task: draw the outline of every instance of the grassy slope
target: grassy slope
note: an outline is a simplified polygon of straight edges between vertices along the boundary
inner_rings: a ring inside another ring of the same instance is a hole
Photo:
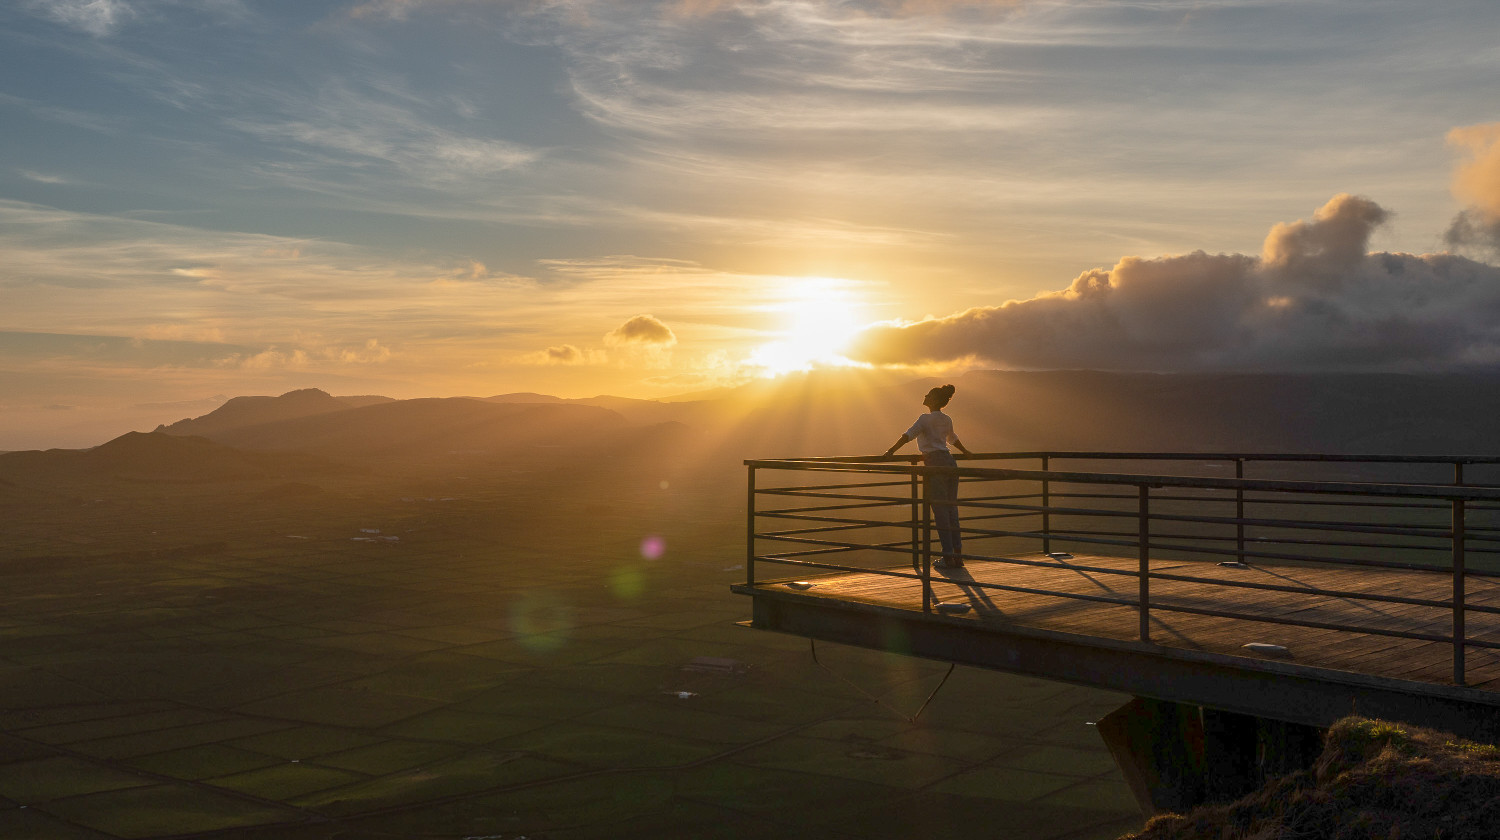
[[[1142,831],[1121,840],[1289,840],[1308,837],[1323,840],[1393,840],[1397,838],[1421,838],[1425,840],[1476,840],[1500,836],[1500,748],[1459,740],[1445,733],[1351,716],[1337,723],[1329,732],[1324,752],[1313,769],[1277,779],[1259,791],[1236,802],[1202,807],[1184,815],[1163,815],[1152,819]]]

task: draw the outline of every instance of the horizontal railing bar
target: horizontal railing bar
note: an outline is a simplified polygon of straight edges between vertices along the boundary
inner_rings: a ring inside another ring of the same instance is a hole
[[[1375,508],[1447,511],[1451,508],[1447,502],[1398,502],[1326,499],[1310,499],[1303,497],[1267,497],[1246,495],[1243,500],[1244,504],[1270,505],[1317,506]],[[1152,494],[1153,501],[1180,501],[1202,503],[1233,503],[1241,501],[1236,496],[1168,496]],[[1088,498],[1134,500],[1139,497],[1134,493],[1105,494],[1075,493],[1055,490],[1049,494],[1053,498]],[[1477,503],[1466,506],[1469,511],[1500,511],[1500,506],[1481,505]],[[1483,485],[1492,489],[1497,485]]]
[[[1427,464],[1500,464],[1500,456],[1450,455],[1351,455],[1312,453],[1136,452],[1057,451],[1028,451],[1024,452],[985,452],[954,456],[961,460],[1035,460],[1043,457],[1060,460],[1087,460],[1102,461],[1151,460],[1174,461],[1178,460],[1270,462],[1387,463]],[[796,461],[845,461],[853,463],[874,463],[907,460],[912,456],[824,456],[783,460]]]
[[[1448,510],[1448,505],[1444,503],[1410,502],[1394,502],[1328,499],[1323,500],[1300,497],[1276,498],[1247,495],[1243,498],[1244,504],[1314,506],[1358,507],[1436,510]],[[1236,503],[1242,500],[1233,495],[1213,496],[1168,496],[1152,494],[1153,501],[1179,501],[1201,503]],[[1079,493],[1054,490],[1050,495],[1055,498],[1087,498],[1133,500],[1139,497],[1134,493]]]
[[[1418,564],[1294,554],[1271,552],[1244,551],[1198,546],[1187,548],[1172,545],[1171,550],[1187,553],[1199,553],[1233,557],[1273,559],[1329,565],[1342,565],[1414,571],[1444,572],[1444,568]],[[1137,540],[1114,540],[1072,535],[1061,535],[1051,531],[1050,536],[1056,541],[1073,542],[1129,548],[1139,548]],[[1032,539],[1039,539],[1050,534],[1037,531],[980,531],[986,535]],[[1469,576],[1500,577],[1500,571],[1492,572],[1470,568],[1465,571]]]
[[[817,521],[859,525],[872,528],[879,527],[901,527],[910,528],[914,524],[912,520],[868,520],[845,517],[818,516],[809,514],[778,512],[757,513],[757,518],[767,518],[803,521]]]
[[[1246,536],[1243,541],[1249,543],[1315,546],[1432,551],[1446,551],[1452,548],[1448,543],[1426,545],[1420,544],[1376,543]],[[1160,533],[1153,531],[1153,536],[1168,539],[1198,540],[1212,542],[1238,542],[1239,538],[1234,535],[1205,535],[1182,533]],[[1132,531],[1080,530],[1076,529],[1053,529],[1050,533],[1056,538],[1071,534],[1082,534],[1094,536],[1135,536],[1138,532]],[[1471,553],[1475,551],[1486,551],[1482,549],[1470,549]],[[1500,551],[1489,550],[1494,554]]]
[[[893,499],[883,502],[867,502],[839,505],[820,505],[791,508],[779,508],[768,510],[758,510],[756,515],[770,515],[782,513],[796,513],[841,510],[852,510],[873,507],[888,507],[902,505],[911,505],[910,497],[902,499]]]
[[[777,537],[758,533],[757,538],[781,542],[788,542],[811,545],[818,545],[836,548],[847,551],[859,551],[866,550],[890,553],[892,552],[910,556],[911,548],[911,543],[909,539],[884,542],[880,543],[844,543],[832,540],[820,540],[811,538],[791,536],[785,537]]]
[[[1255,536],[1246,536],[1243,541],[1247,543],[1364,548],[1428,551],[1451,551],[1451,543],[1429,544],[1371,543],[1324,540],[1311,540]],[[1071,535],[1108,536],[1136,536],[1137,531],[1119,531],[1064,529],[1053,529],[1050,533],[1055,538],[1064,538]],[[1156,536],[1171,539],[1182,539],[1212,542],[1240,542],[1237,536],[1161,533]],[[1474,548],[1466,548],[1468,554],[1500,554],[1500,549]],[[975,520],[981,517],[967,517]]]
[[[861,482],[857,484],[831,484],[767,488],[757,488],[757,493],[773,493],[784,490],[789,491],[807,491],[832,490],[858,488],[889,487],[910,487],[909,479],[899,481],[877,482]]]
[[[842,548],[822,548],[796,552],[788,552],[782,555],[788,557],[819,556],[828,554],[847,553],[856,549]]]
[[[871,528],[892,527],[909,528],[916,524],[911,520],[870,520],[841,517],[818,516],[799,512],[794,509],[757,512],[756,517],[802,521],[837,523]],[[965,522],[988,521],[1000,519],[1023,518],[1033,515],[1028,513],[970,515],[965,517]]]
[[[898,501],[910,502],[910,496],[883,496],[835,493],[823,493],[812,495],[795,492],[786,492],[775,490],[765,490],[757,489],[757,494],[776,495],[804,498],[863,500],[879,503]]]
[[[1049,590],[1005,584],[975,581],[964,581],[962,586],[1042,595],[1125,606],[1135,606],[1135,600],[1091,595],[1080,593],[1067,593]],[[867,573],[922,581],[922,575],[884,570],[846,569],[856,573]],[[822,568],[835,568],[821,564],[800,561],[782,560],[769,556],[756,558],[768,562]],[[934,579],[935,583],[945,582],[940,579]]]
[[[1281,616],[1271,616],[1194,607],[1152,600],[1151,609],[1272,624],[1297,626],[1343,632],[1349,632],[1451,644],[1453,640],[1452,636],[1390,629],[1367,625],[1347,625]],[[1117,598],[969,580],[960,584],[965,587],[1017,592],[1130,607],[1139,606],[1135,599]],[[886,570],[872,570],[793,560],[783,560],[770,555],[755,559],[767,562],[858,573],[877,574],[921,581],[922,575]],[[1500,648],[1500,643],[1492,644],[1466,639],[1464,643],[1475,646]]]
[[[1450,644],[1454,641],[1451,636],[1383,628],[1364,625],[1347,625],[1281,616],[1265,616],[1239,612],[1190,607],[1162,602],[1153,597],[1150,606],[1153,611],[1160,610],[1281,625],[1286,625],[1345,632],[1351,632]]]
[[[1000,480],[1056,481],[1065,483],[1163,487],[1193,487],[1293,493],[1319,493],[1336,495],[1500,501],[1500,489],[1477,488],[1461,485],[1433,485],[1211,478],[1159,475],[1129,475],[1125,474],[959,467],[917,467],[887,463],[862,462],[851,459],[845,462],[748,460],[745,465],[761,469],[776,469],[827,472],[857,472],[978,477]]]
[[[1147,518],[1152,522],[1164,521],[1189,522],[1201,524],[1230,525],[1242,524],[1248,526],[1292,529],[1393,535],[1434,538],[1452,538],[1451,528],[1391,527],[1350,522],[1319,520],[1290,520],[1203,516],[1194,516],[1181,514],[1151,513]],[[1019,510],[1058,515],[1139,519],[1139,513],[1135,511],[1006,504],[978,504],[972,506],[981,508]],[[959,507],[970,507],[967,501],[959,501]]]
[[[1349,600],[1405,604],[1451,610],[1452,601],[1414,598],[1405,596],[1391,596],[1348,590],[1326,589],[1308,586],[1296,586],[1210,578],[1166,572],[1152,572],[1147,576],[1153,580],[1165,580],[1203,584],[1228,588],[1252,589],[1341,598]],[[1134,569],[1123,569],[1053,561],[1044,561],[1010,557],[989,557],[961,553],[960,558],[966,561],[985,561],[1006,564],[1136,578],[1139,573]],[[1488,610],[1500,614],[1500,608],[1492,608]]]
[[[866,544],[846,543],[830,540],[820,540],[804,537],[772,537],[757,533],[758,538],[782,542],[789,542],[801,544],[845,547],[854,550],[867,550],[879,552],[911,554],[910,540],[880,544]],[[898,549],[892,546],[902,546]]]
[[[836,531],[859,530],[869,529],[871,526],[861,523],[854,524],[838,524],[808,528],[764,532],[756,536],[774,537],[813,533],[823,533]],[[912,525],[908,522],[905,527],[909,529]]]
[[[872,574],[914,580],[919,582],[923,579],[921,575],[913,572],[900,572],[889,569],[869,569],[839,565],[797,560],[777,555],[756,556],[755,561],[784,565],[823,569],[860,574]]]

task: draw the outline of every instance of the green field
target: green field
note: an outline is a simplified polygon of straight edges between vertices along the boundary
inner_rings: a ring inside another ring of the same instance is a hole
[[[1014,838],[1111,838],[1140,826],[1139,812],[1091,725],[1126,697],[960,667],[915,724],[906,719],[939,683],[947,665],[832,645],[818,648],[822,661],[859,688],[813,663],[806,640],[741,628],[750,604],[727,589],[743,576],[743,515],[736,482],[622,458],[602,465],[558,454],[465,468],[196,483],[98,478],[0,487],[7,539],[0,549],[0,838],[64,838],[205,836],[286,838],[923,837],[955,832]],[[699,657],[731,659],[739,665],[727,674],[687,668]],[[659,558],[643,556],[641,540],[654,535],[665,545]]]

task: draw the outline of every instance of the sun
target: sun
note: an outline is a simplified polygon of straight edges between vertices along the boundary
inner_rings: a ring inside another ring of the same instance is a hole
[[[857,364],[841,354],[862,326],[859,316],[861,304],[855,295],[851,281],[834,278],[796,278],[789,281],[788,297],[768,307],[777,313],[781,328],[775,338],[752,351],[748,362],[771,376],[807,370],[820,366],[853,366]]]

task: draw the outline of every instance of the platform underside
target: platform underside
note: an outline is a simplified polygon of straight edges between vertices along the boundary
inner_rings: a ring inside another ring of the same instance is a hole
[[[1403,720],[1493,742],[1500,734],[1500,652],[1471,646],[1466,650],[1466,686],[1454,685],[1452,644],[1277,623],[1292,620],[1447,635],[1453,629],[1451,608],[1370,602],[1352,598],[1223,587],[1201,582],[1151,580],[1150,642],[1140,642],[1136,577],[1081,570],[1083,566],[1134,572],[1135,560],[1080,555],[1041,567],[972,561],[963,569],[933,574],[933,595],[938,603],[969,605],[967,613],[925,609],[921,581],[869,573],[843,573],[799,579],[815,586],[795,589],[784,580],[734,588],[754,599],[753,627],[1083,684],[1117,691],[1320,726],[1352,713]],[[1151,571],[1216,580],[1247,581],[1444,601],[1452,596],[1452,580],[1445,572],[1256,565],[1242,570],[1208,562],[1159,561]],[[1468,578],[1466,603],[1500,607],[1500,588],[1492,577]],[[1500,641],[1500,616],[1471,612],[1466,615],[1467,638]],[[1126,604],[1066,599],[1052,595],[980,588],[976,582],[1123,600]],[[1165,606],[1242,613],[1265,621],[1167,611]],[[1260,655],[1242,646],[1251,643],[1279,645],[1286,654]],[[1023,559],[1049,561],[1039,554]]]

